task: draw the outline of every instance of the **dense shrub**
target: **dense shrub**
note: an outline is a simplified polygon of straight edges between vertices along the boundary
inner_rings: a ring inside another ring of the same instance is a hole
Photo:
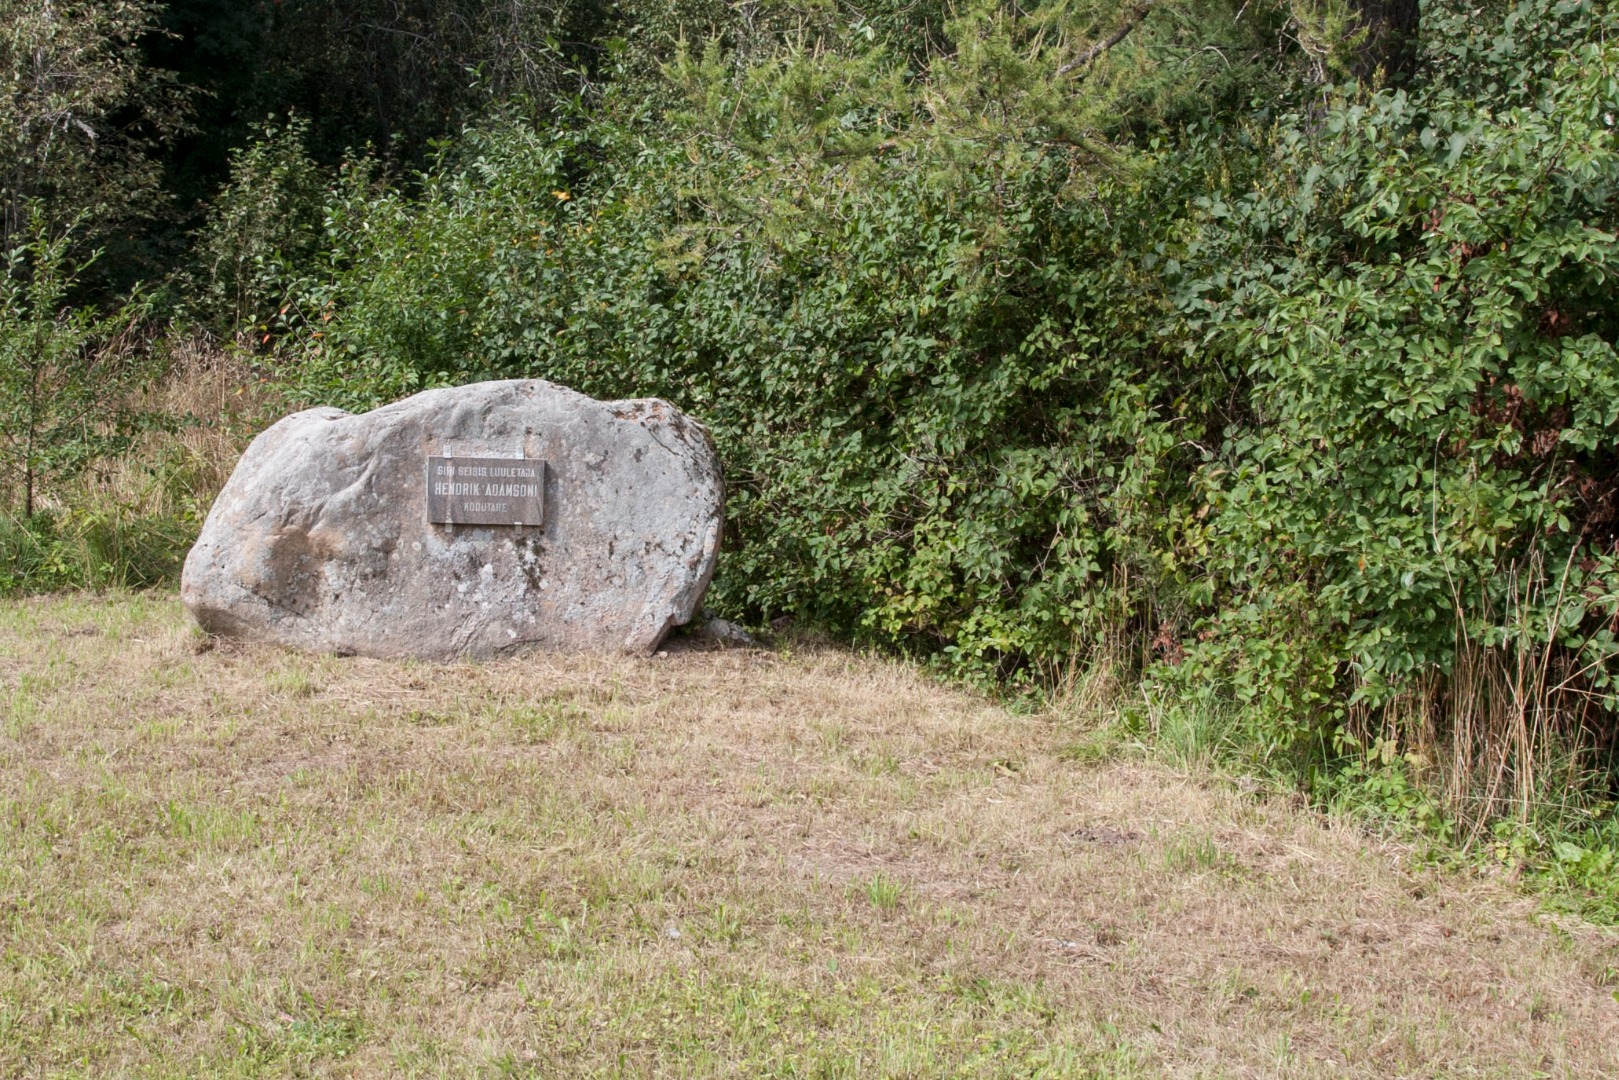
[[[1351,739],[1385,738],[1417,750],[1411,760],[1429,766],[1437,749],[1463,797],[1527,814],[1542,781],[1562,788],[1566,775],[1535,776],[1570,744],[1614,737],[1615,593],[1619,585],[1619,325],[1610,282],[1616,249],[1614,112],[1619,109],[1618,20],[1597,5],[1520,3],[1497,25],[1434,10],[1429,27],[1432,78],[1411,92],[1339,93],[1322,112],[1283,119],[1260,148],[1272,168],[1268,182],[1200,199],[1174,290],[1183,316],[1242,373],[1243,409],[1197,477],[1210,507],[1208,574],[1216,595],[1179,681],[1230,694],[1271,728],[1334,732],[1347,716]],[[1494,765],[1482,790],[1463,791],[1481,739]]]
[[[306,283],[295,299],[302,380],[310,396],[362,406],[426,385],[498,374],[542,375],[600,395],[663,394],[712,425],[728,466],[733,539],[718,599],[756,619],[794,611],[855,631],[1004,665],[1059,658],[1104,630],[1127,564],[1149,589],[1162,570],[1149,537],[1164,527],[1155,502],[1180,440],[1158,408],[1177,380],[1174,357],[1142,381],[1143,357],[1157,354],[1132,253],[1153,238],[1108,227],[1104,203],[1066,197],[1072,165],[1061,157],[1017,154],[939,187],[900,164],[866,180],[832,216],[778,235],[705,221],[694,184],[746,183],[749,162],[716,146],[695,166],[683,147],[638,147],[635,130],[592,130],[593,152],[638,157],[601,180],[566,181],[581,142],[508,131],[466,139],[472,160],[428,181],[424,199],[381,196],[357,183],[328,212],[333,276]]]

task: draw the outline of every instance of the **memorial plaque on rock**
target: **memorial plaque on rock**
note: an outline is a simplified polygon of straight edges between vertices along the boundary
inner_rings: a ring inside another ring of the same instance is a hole
[[[454,457],[428,457],[426,471],[427,521],[438,524],[517,525],[543,526],[543,495],[545,464],[540,460],[520,458]]]

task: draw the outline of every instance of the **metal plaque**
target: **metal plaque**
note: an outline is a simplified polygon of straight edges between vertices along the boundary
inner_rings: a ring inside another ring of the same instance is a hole
[[[545,463],[539,459],[467,457],[428,457],[426,466],[427,514],[429,523],[538,526],[543,524],[543,498]]]

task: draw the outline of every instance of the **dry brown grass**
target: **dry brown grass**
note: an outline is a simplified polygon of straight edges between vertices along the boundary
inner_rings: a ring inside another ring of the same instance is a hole
[[[1470,613],[1458,593],[1451,614],[1456,633],[1451,663],[1412,675],[1395,694],[1355,695],[1347,710],[1347,728],[1374,769],[1398,761],[1425,793],[1431,794],[1464,851],[1487,845],[1506,852],[1512,844],[1495,830],[1510,823],[1524,836],[1582,835],[1602,814],[1619,730],[1614,729],[1612,697],[1599,686],[1604,662],[1588,649],[1608,627],[1590,628],[1593,598],[1572,585],[1578,548],[1574,548],[1562,567],[1549,567],[1538,549],[1502,568],[1505,596]],[[1479,638],[1479,627],[1494,627],[1503,634]],[[1574,628],[1587,627],[1582,645]]]
[[[1610,932],[1547,918],[1499,883],[1422,871],[1350,829],[1140,761],[1076,761],[1076,720],[1016,716],[896,665],[835,652],[679,651],[652,660],[532,657],[482,665],[395,664],[200,642],[169,598],[55,599],[0,607],[0,1075],[191,1075],[1440,1076],[1619,1076],[1619,943]]]
[[[150,431],[125,454],[99,462],[86,479],[88,491],[60,492],[58,502],[83,502],[87,496],[153,515],[204,511],[224,484],[250,439],[287,411],[290,405],[269,379],[254,371],[242,354],[202,337],[183,336],[159,340],[150,346],[165,355],[166,375],[132,404],[141,410],[168,418],[174,429]],[[188,500],[196,501],[193,507],[178,505]]]
[[[222,488],[249,438],[287,410],[287,400],[268,378],[253,371],[243,355],[200,337],[176,338],[168,346],[170,368],[168,376],[156,390],[150,406],[165,414],[187,420],[175,440],[210,470],[211,490]]]

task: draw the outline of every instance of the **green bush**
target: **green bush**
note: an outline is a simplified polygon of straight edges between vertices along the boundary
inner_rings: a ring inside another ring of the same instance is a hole
[[[942,187],[900,165],[875,176],[829,220],[776,237],[756,227],[723,232],[698,217],[696,184],[747,183],[750,164],[719,146],[695,165],[681,146],[638,148],[639,131],[604,127],[588,132],[594,150],[630,164],[567,184],[582,139],[504,131],[467,140],[472,162],[430,179],[420,199],[353,189],[328,212],[333,276],[308,288],[297,311],[298,373],[308,397],[363,406],[424,386],[495,375],[541,375],[602,396],[660,394],[688,408],[712,426],[728,468],[733,536],[717,599],[756,620],[791,611],[882,639],[960,655],[963,668],[1057,659],[1100,632],[1118,602],[1112,576],[1131,563],[1145,595],[1164,571],[1151,536],[1163,523],[1147,506],[1159,498],[1179,440],[1154,401],[1176,382],[1174,360],[1145,381],[1133,345],[1154,349],[1126,252],[1151,238],[1106,227],[1106,205],[1064,198],[1069,163],[1017,154]],[[976,223],[1001,217],[993,237]]]
[[[1614,267],[1619,212],[1608,197],[1619,175],[1612,125],[1616,99],[1613,46],[1600,39],[1619,23],[1581,4],[1519,4],[1500,35],[1456,18],[1431,28],[1451,64],[1475,82],[1494,72],[1482,91],[1439,78],[1423,91],[1341,95],[1312,130],[1304,116],[1286,119],[1264,146],[1277,179],[1261,189],[1202,199],[1189,252],[1205,259],[1175,283],[1188,318],[1242,366],[1247,412],[1203,471],[1219,541],[1210,568],[1234,602],[1305,582],[1309,601],[1343,637],[1333,654],[1350,665],[1357,694],[1378,701],[1419,671],[1450,668],[1460,642],[1500,645],[1508,634],[1505,617],[1528,575],[1549,575],[1557,586],[1539,591],[1538,631],[1606,669],[1613,636],[1586,615],[1588,587],[1611,576],[1616,526],[1612,479],[1619,468],[1619,323],[1607,277]]]
[[[294,115],[281,124],[269,122],[254,128],[254,141],[230,154],[230,178],[209,209],[206,222],[195,238],[193,280],[187,283],[195,314],[225,339],[238,332],[250,337],[268,334],[268,320],[285,298],[289,277],[314,258],[319,248],[320,216],[327,192],[326,177],[307,152],[310,122]]]
[[[151,352],[143,347],[145,301],[138,296],[107,312],[69,302],[70,295],[96,256],[75,260],[69,255],[73,230],[52,231],[40,206],[34,205],[24,237],[0,255],[0,449],[0,506],[31,518],[47,490],[75,480],[98,461],[118,454],[162,418],[138,407],[135,398],[158,372]]]
[[[38,513],[27,519],[0,512],[0,595],[17,595],[74,589],[143,588],[177,583],[181,564],[196,536],[197,524],[178,517],[143,513],[113,504]]]

